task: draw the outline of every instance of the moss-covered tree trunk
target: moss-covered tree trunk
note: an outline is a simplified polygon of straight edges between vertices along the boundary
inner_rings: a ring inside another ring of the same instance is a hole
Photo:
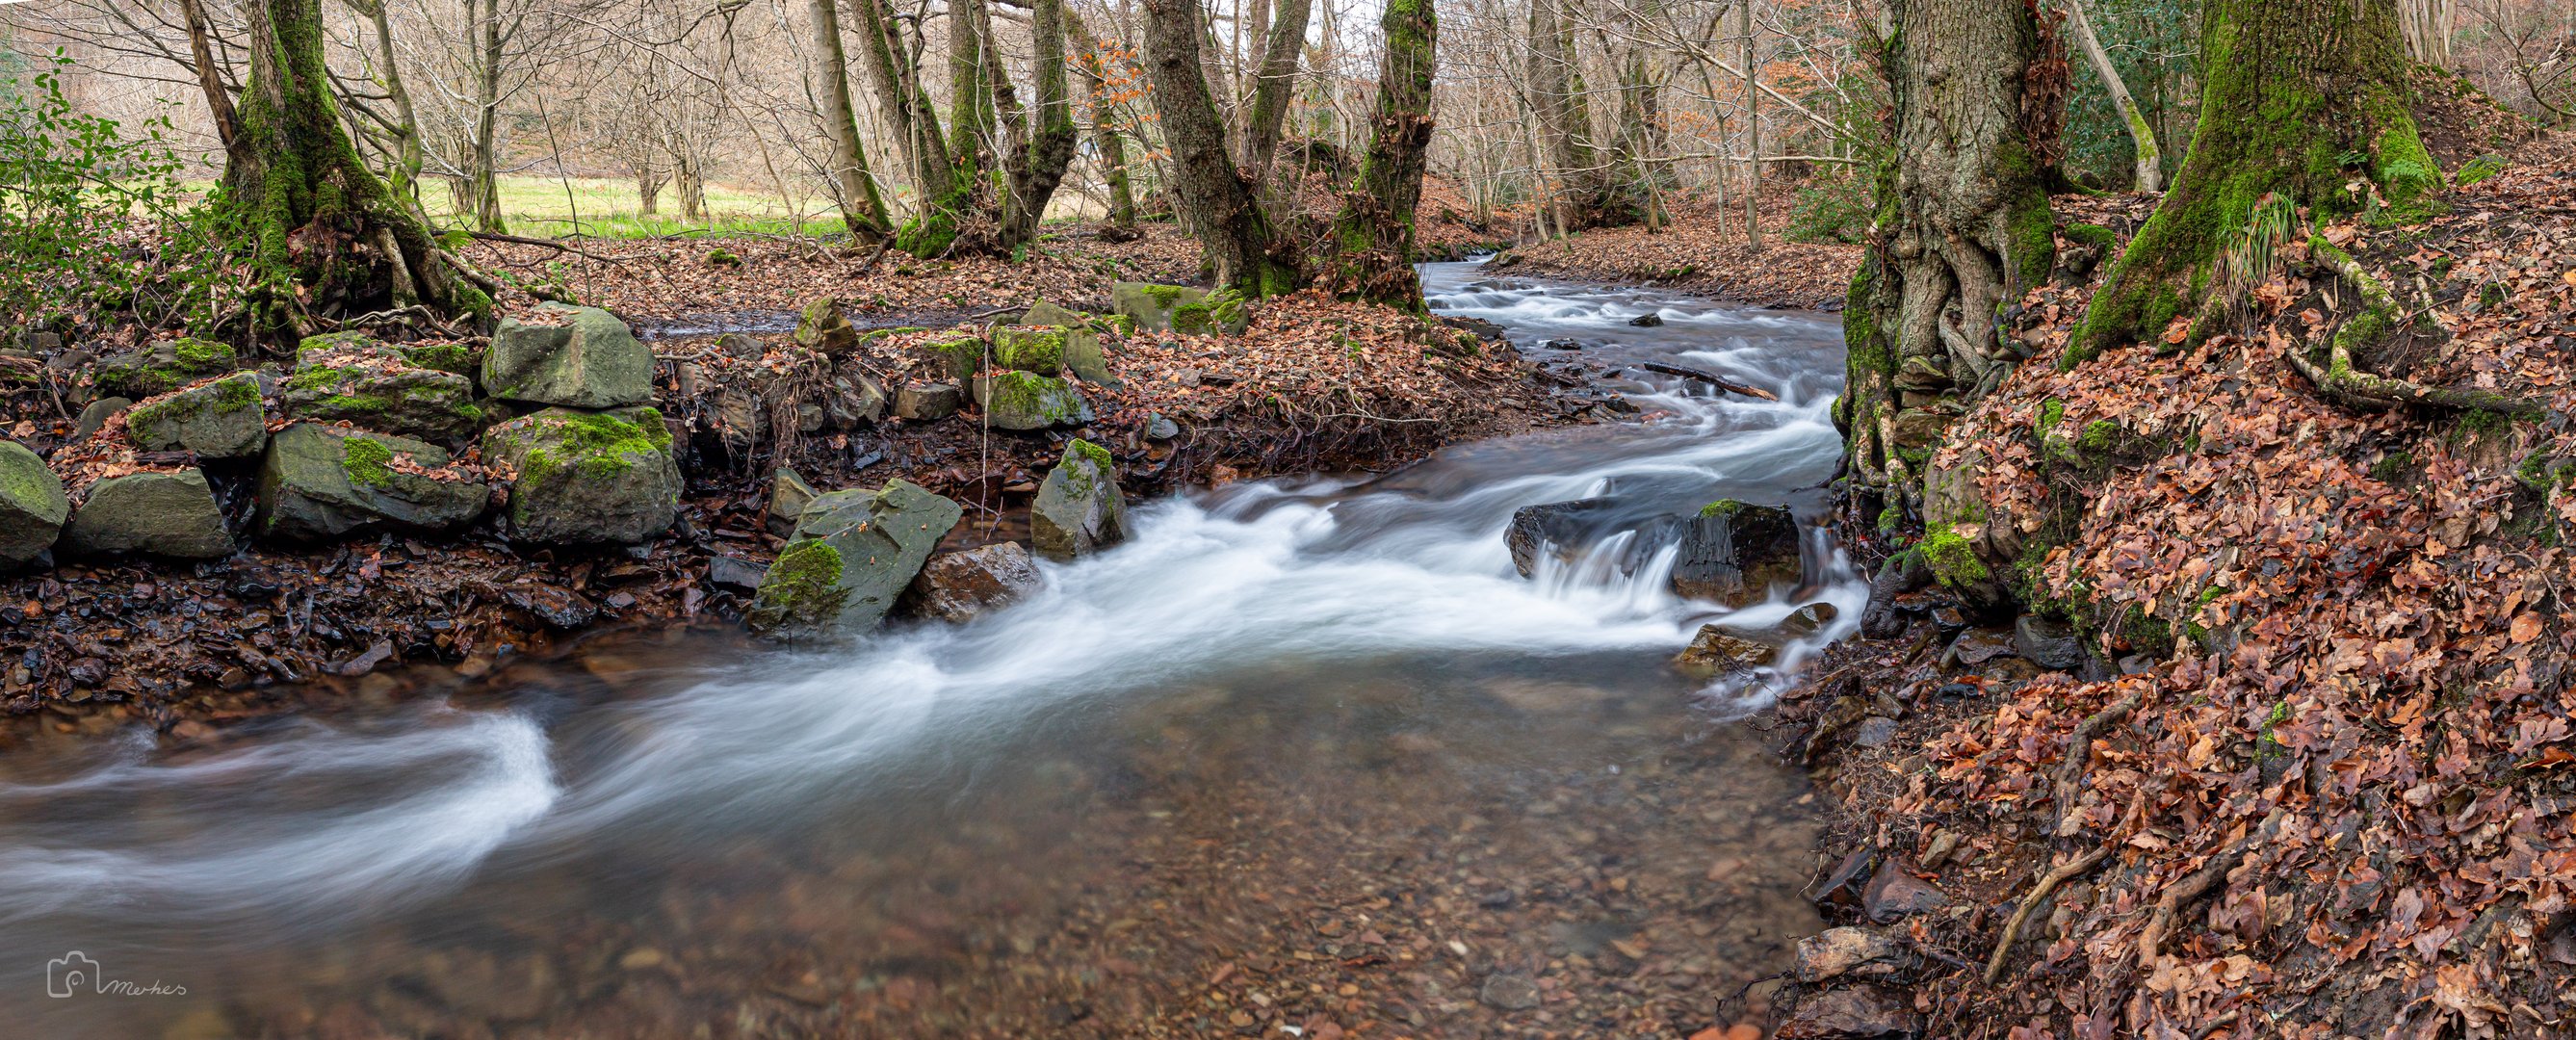
[[[1047,204],[1060,185],[1076,150],[1077,134],[1067,76],[1066,43],[1068,20],[1062,0],[1034,0],[1031,9],[1036,107],[1028,116],[1026,131],[1013,135],[1017,144],[1006,167],[1008,181],[998,246],[1009,251],[1035,239]],[[1005,117],[1016,124],[1021,120],[1015,104],[1006,106]],[[996,77],[997,97],[1008,92],[1007,81]]]
[[[1256,298],[1294,291],[1302,282],[1296,248],[1278,235],[1258,203],[1251,183],[1241,176],[1229,153],[1226,131],[1215,107],[1201,61],[1202,22],[1198,0],[1144,0],[1147,69],[1172,163],[1171,183],[1183,223],[1200,238],[1220,284]]]
[[[822,119],[831,142],[832,167],[827,176],[848,229],[857,240],[873,244],[889,232],[889,221],[859,133],[849,80],[836,0],[813,0],[809,6],[810,29],[815,39],[817,60],[821,67],[817,84]]]
[[[320,0],[255,0],[245,6],[250,69],[239,105],[237,147],[231,150],[223,183],[226,204],[237,208],[253,236],[249,244],[262,281],[254,299],[261,334],[283,340],[297,338],[316,327],[315,318],[350,316],[418,302],[449,315],[462,312],[488,319],[492,301],[461,264],[445,253],[364,163],[338,117],[324,63]]]
[[[1091,138],[1096,161],[1108,198],[1108,227],[1103,236],[1117,241],[1135,238],[1136,206],[1127,163],[1127,148],[1118,127],[1114,101],[1108,83],[1108,56],[1102,47],[1089,44],[1091,37],[1072,12],[1067,11],[1068,31],[1086,40],[1080,66],[1085,79],[1087,104],[1091,120]]]
[[[1605,223],[1605,175],[1591,142],[1593,133],[1574,39],[1558,0],[1531,0],[1527,41],[1527,101],[1536,130],[1542,168],[1538,171],[1544,203],[1557,233],[1569,233]]]
[[[1429,106],[1436,63],[1437,18],[1431,0],[1388,0],[1380,25],[1385,37],[1378,101],[1372,116],[1370,146],[1355,182],[1345,193],[1333,227],[1336,250],[1328,286],[1339,295],[1412,311],[1424,308],[1414,260],[1415,218],[1426,165],[1426,150],[1435,123]]]
[[[2054,96],[2030,82],[2043,44],[2029,8],[2019,3],[1955,3],[1948,0],[1896,0],[1882,59],[1891,87],[1896,138],[1891,163],[1878,174],[1879,211],[1869,254],[1852,287],[1844,324],[1849,345],[1848,384],[1836,416],[1846,429],[1856,501],[1868,510],[1881,497],[1921,511],[1920,463],[1937,437],[1941,414],[1992,389],[2019,359],[1998,335],[1998,312],[2045,278],[2054,266],[2053,220],[2042,182],[2044,135],[2054,120],[2034,115],[2028,99]]]
[[[2393,0],[2207,0],[2204,6],[2200,67],[2204,70],[2201,114],[2185,163],[2155,213],[2132,240],[2077,330],[2063,363],[2070,366],[2107,349],[2161,333],[2178,317],[2193,318],[2207,302],[2214,265],[2223,252],[2244,241],[2258,205],[2270,194],[2321,216],[2387,206],[2403,215],[2442,183],[2440,171],[2420,140],[2408,105],[2407,60]],[[2195,342],[2214,330],[2195,326],[2188,335]]]
[[[1266,44],[1256,83],[1251,93],[1250,113],[1245,131],[1245,170],[1256,179],[1267,178],[1284,127],[1313,10],[1313,0],[1279,0]]]

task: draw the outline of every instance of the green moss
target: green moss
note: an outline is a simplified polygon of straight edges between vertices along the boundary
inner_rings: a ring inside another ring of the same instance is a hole
[[[2107,454],[2116,446],[2121,431],[2117,424],[2108,420],[2097,420],[2087,425],[2077,444],[2088,454],[2098,455]]]
[[[345,348],[370,351],[380,349],[384,345],[367,333],[355,331],[341,331],[306,337],[298,344],[297,357]]]
[[[2056,426],[2063,421],[2065,405],[2061,399],[2050,397],[2040,404],[2034,431],[2044,438]]]
[[[1022,371],[1006,371],[990,377],[984,395],[986,411],[1036,416],[1052,424],[1061,424],[1076,418],[1078,403],[1068,394],[1055,392],[1062,384],[1055,378]]]
[[[203,373],[228,370],[236,366],[238,360],[235,351],[227,344],[184,336],[174,342],[175,354],[181,367],[192,372]]]
[[[2100,225],[2076,222],[2066,224],[2058,229],[2058,234],[2069,241],[2103,250],[2107,252],[2118,245],[2116,233]]]
[[[1747,503],[1732,499],[1721,499],[1707,504],[1699,510],[1698,515],[1702,518],[1711,518],[1732,517],[1751,507]]]
[[[337,394],[323,398],[313,406],[317,414],[332,415],[373,415],[383,413],[391,407],[391,402],[382,396],[353,394]]]
[[[2455,172],[2454,181],[2457,187],[2466,188],[2491,178],[2507,168],[2508,162],[2503,157],[2493,154],[2476,157],[2466,162]]]
[[[2047,283],[2055,265],[2055,233],[2054,216],[2045,194],[2034,189],[2024,193],[2005,213],[2008,261],[2016,278],[2014,289],[2024,290]]]
[[[320,366],[308,366],[289,376],[282,385],[289,391],[318,392],[338,386],[353,370]]]
[[[1049,375],[1061,372],[1065,345],[1065,333],[1060,329],[1041,330],[1003,330],[996,333],[994,354],[996,362],[1006,368]]]
[[[983,364],[985,344],[980,337],[970,333],[956,333],[924,343],[922,349],[939,362],[950,375],[961,378],[973,375]]]
[[[353,435],[342,438],[344,471],[353,484],[366,487],[382,489],[390,485],[395,473],[390,467],[394,454],[389,446],[373,438]]]
[[[1186,291],[1185,287],[1168,285],[1148,284],[1140,289],[1146,296],[1154,301],[1159,309],[1168,311],[1174,308],[1181,294]]]
[[[1879,272],[1875,257],[1865,261],[1854,274],[1847,290],[1843,322],[1849,368],[1854,376],[1873,372],[1892,376],[1898,371],[1898,359],[1895,351],[1877,325],[1873,306]]]
[[[1939,581],[1953,588],[1966,588],[1990,580],[1991,573],[1965,537],[1950,528],[1942,527],[1929,530],[1918,545],[1925,562]]]
[[[756,628],[809,627],[828,623],[839,615],[849,591],[839,586],[845,566],[838,550],[822,540],[800,540],[785,547],[759,586],[749,616]]]
[[[2412,469],[2416,461],[2411,452],[2401,451],[2389,453],[2372,466],[2369,472],[2372,478],[2383,483],[2394,484],[2398,483],[2408,471]]]
[[[722,247],[717,247],[709,250],[706,256],[706,262],[712,266],[741,267],[743,262],[739,256],[731,251]]]
[[[463,344],[453,343],[398,347],[400,354],[412,364],[418,367],[457,374],[472,374],[475,367],[471,350]]]

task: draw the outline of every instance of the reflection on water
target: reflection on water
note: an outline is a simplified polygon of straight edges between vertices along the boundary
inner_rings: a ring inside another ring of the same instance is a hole
[[[1795,895],[1813,836],[1800,781],[1730,720],[1766,703],[1766,683],[1701,691],[1663,663],[1714,610],[1664,591],[1665,551],[1623,574],[1611,544],[1530,580],[1513,574],[1501,531],[1519,505],[1606,494],[1639,515],[1687,511],[1720,496],[1817,506],[1837,445],[1826,412],[1840,366],[1832,325],[1808,317],[1699,308],[1645,294],[1478,282],[1471,264],[1431,267],[1434,306],[1504,321],[1523,344],[1572,336],[1605,368],[1659,356],[1775,389],[1780,403],[1718,397],[1671,380],[1620,385],[1655,421],[1469,445],[1375,482],[1270,482],[1146,507],[1135,544],[1050,573],[1047,593],[967,625],[910,627],[823,651],[783,652],[702,637],[633,641],[499,672],[469,701],[434,698],[281,723],[182,755],[133,744],[0,764],[0,929],[24,963],[0,963],[0,1012],[47,1035],[1129,1036],[1326,1034],[1361,1027],[1446,1036],[1683,1034],[1712,1022],[1720,998],[1784,965],[1785,936],[1814,922]],[[1819,540],[1806,589],[1727,619],[1758,626],[1818,598],[1856,619],[1865,590]],[[46,997],[45,960],[76,948],[108,979],[186,986],[187,995]],[[1624,325],[1652,309],[1664,327]]]

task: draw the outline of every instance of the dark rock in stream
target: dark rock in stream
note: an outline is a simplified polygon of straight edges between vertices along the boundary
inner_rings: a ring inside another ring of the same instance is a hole
[[[1659,314],[1647,313],[1635,317],[1629,320],[1628,324],[1637,327],[1658,327],[1665,324],[1664,320]]]
[[[1045,582],[1028,550],[1017,542],[999,542],[964,551],[944,554],[931,559],[907,590],[906,599],[918,615],[960,624],[987,610],[1014,603],[1043,587]]]
[[[1542,994],[1535,982],[1525,975],[1497,972],[1487,977],[1479,989],[1479,1000],[1490,1007],[1508,1011],[1526,1010],[1538,1007],[1542,1001]]]
[[[737,557],[719,554],[709,559],[706,574],[708,585],[743,593],[755,592],[766,573],[767,566]]]
[[[1802,577],[1800,535],[1793,515],[1784,507],[1723,500],[1706,506],[1685,528],[1672,574],[1674,592],[1689,598],[1711,600],[1738,607],[1761,599],[1773,585],[1797,585]]]

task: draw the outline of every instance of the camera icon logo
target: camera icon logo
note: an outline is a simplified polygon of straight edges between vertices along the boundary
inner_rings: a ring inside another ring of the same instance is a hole
[[[69,998],[85,986],[95,987],[100,976],[97,963],[80,951],[75,950],[48,962],[48,994],[54,998]]]

